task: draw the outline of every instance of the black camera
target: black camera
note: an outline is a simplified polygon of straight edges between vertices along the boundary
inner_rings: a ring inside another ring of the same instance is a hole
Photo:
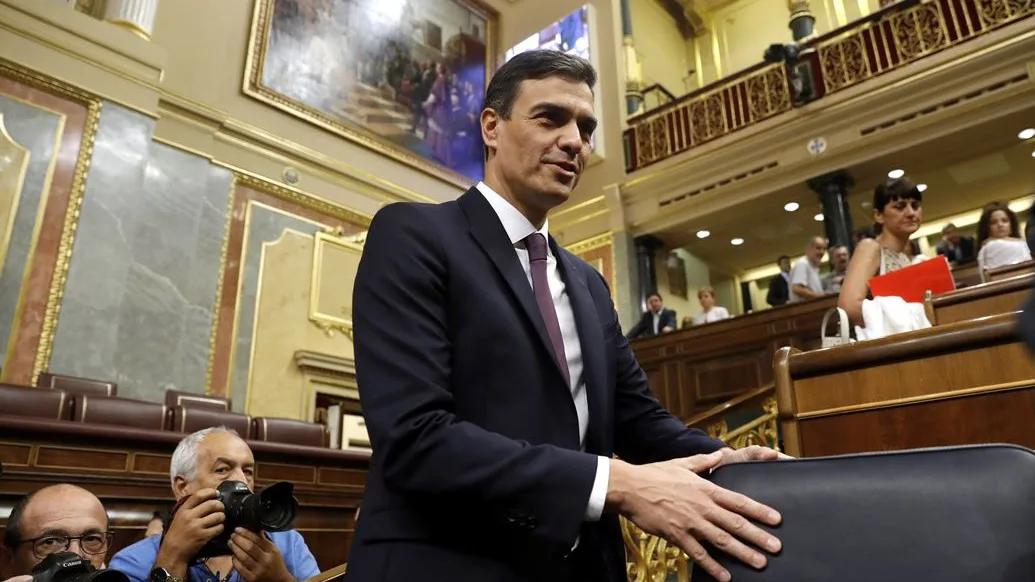
[[[224,481],[218,487],[218,499],[224,506],[225,517],[222,533],[207,543],[200,551],[196,559],[227,555],[231,553],[228,547],[228,541],[235,528],[241,527],[257,533],[263,531],[284,531],[290,529],[298,513],[299,505],[293,494],[293,484],[289,482],[278,482],[264,489],[259,493],[253,493],[244,482],[236,481]]]
[[[32,582],[130,582],[125,574],[116,570],[106,569],[98,570],[89,561],[74,553],[65,551],[52,554],[48,556],[32,569]]]

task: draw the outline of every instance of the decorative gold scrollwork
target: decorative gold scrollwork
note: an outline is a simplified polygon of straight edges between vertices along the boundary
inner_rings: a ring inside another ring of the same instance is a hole
[[[633,582],[667,582],[673,579],[680,582],[688,582],[692,568],[692,562],[686,554],[663,539],[647,534],[630,521],[621,518],[622,532],[626,548],[628,581]],[[762,402],[762,415],[730,431],[726,419],[719,419],[706,428],[709,435],[725,442],[735,449],[753,445],[762,445],[778,450],[777,401],[774,395]]]
[[[1035,0],[977,0],[978,11],[983,23],[990,27],[999,25],[1035,11]]]

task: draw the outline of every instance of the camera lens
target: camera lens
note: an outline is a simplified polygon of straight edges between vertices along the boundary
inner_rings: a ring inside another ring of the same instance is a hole
[[[257,510],[258,517],[264,529],[271,531],[283,531],[289,529],[297,516],[298,510],[298,504],[293,495],[293,485],[288,482],[278,482],[265,489],[258,495],[259,499]]]

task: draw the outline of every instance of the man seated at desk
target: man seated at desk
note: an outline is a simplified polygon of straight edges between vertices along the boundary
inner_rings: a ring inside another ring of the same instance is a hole
[[[676,330],[676,314],[674,310],[664,308],[662,298],[656,291],[647,296],[648,311],[644,312],[640,320],[630,331],[627,335],[628,340],[640,337],[650,337]]]
[[[57,484],[42,488],[21,498],[11,511],[6,524],[0,555],[0,572],[12,577],[6,582],[30,582],[33,568],[51,554],[62,552],[73,552],[92,563],[95,568],[104,569],[104,559],[112,540],[108,518],[100,500],[87,490],[68,484]]]
[[[222,532],[225,515],[216,490],[221,482],[230,480],[243,482],[254,491],[254,458],[251,450],[235,431],[224,427],[200,430],[186,437],[177,446],[172,457],[170,472],[173,490],[178,506],[163,534],[150,536],[120,551],[112,558],[110,567],[126,574],[132,582],[291,582],[306,579],[320,573],[315,560],[298,531],[266,532],[262,536],[238,527],[230,537],[230,554],[197,560],[196,556],[205,544]]]

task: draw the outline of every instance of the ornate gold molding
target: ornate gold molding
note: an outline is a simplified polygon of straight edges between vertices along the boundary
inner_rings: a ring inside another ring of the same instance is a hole
[[[610,245],[613,245],[613,234],[609,232],[565,246],[566,249],[573,254],[578,255]]]
[[[334,337],[335,332],[339,332],[353,342],[353,330],[351,305],[345,305],[340,308],[340,313],[329,313],[321,309],[320,294],[324,260],[324,255],[327,249],[334,248],[356,255],[357,259],[361,256],[365,239],[365,233],[348,236],[340,229],[330,229],[323,232],[319,232],[314,235],[314,245],[309,304],[309,320],[329,337]]]
[[[102,103],[96,96],[69,84],[20,66],[0,58],[0,76],[4,76],[85,106],[87,114],[75,168],[52,278],[43,317],[42,327],[33,367],[31,382],[35,384],[40,373],[47,368],[53,349],[53,343],[67,277],[86,184],[86,178],[92,159],[94,142],[99,125]]]
[[[208,353],[204,391],[206,395],[211,395],[213,387],[212,383],[213,369],[217,347],[218,332],[221,314],[227,259],[229,248],[229,240],[233,219],[233,212],[235,204],[235,194],[237,187],[237,176],[233,175],[230,182],[227,207],[225,217],[223,235],[222,239],[215,297],[212,315],[212,324],[210,332],[210,344]]]
[[[226,163],[214,160],[214,164],[231,170],[235,176],[235,180],[238,185],[245,186],[267,194],[279,199],[290,202],[328,217],[334,218],[364,228],[369,227],[372,218],[343,206],[293,187],[279,184],[259,175]]]

